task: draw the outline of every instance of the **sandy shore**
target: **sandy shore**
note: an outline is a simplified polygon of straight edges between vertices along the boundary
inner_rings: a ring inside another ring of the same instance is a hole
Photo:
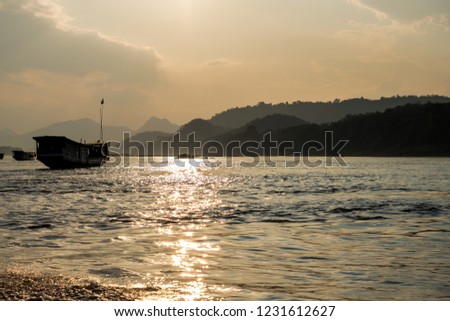
[[[128,301],[141,300],[149,294],[159,289],[151,287],[141,288],[130,288],[119,286],[104,285],[94,280],[75,278],[47,273],[43,273],[18,269],[7,268],[0,271],[0,300],[5,301],[9,300],[18,301],[28,300],[61,301]]]

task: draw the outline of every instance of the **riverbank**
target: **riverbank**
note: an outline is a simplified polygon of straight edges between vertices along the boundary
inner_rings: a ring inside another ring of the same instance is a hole
[[[29,271],[12,268],[7,268],[0,271],[0,300],[5,301],[132,301],[141,300],[150,293],[159,290],[152,287],[138,288],[131,288],[119,286],[105,285],[95,280],[91,279],[76,278],[60,275],[55,275],[50,273]]]

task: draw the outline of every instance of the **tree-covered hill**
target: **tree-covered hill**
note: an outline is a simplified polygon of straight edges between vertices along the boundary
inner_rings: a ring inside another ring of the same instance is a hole
[[[425,96],[414,96],[395,96],[387,98],[383,97],[377,100],[373,100],[362,98],[355,98],[342,101],[338,99],[332,102],[308,102],[298,101],[290,103],[284,103],[274,104],[261,102],[254,106],[238,107],[232,108],[213,116],[210,120],[212,124],[230,129],[235,129],[243,126],[252,120],[274,114],[292,115],[309,122],[320,124],[339,120],[350,114],[361,114],[380,111],[381,112],[387,109],[403,105],[410,104],[443,103],[450,103],[450,97],[433,95]]]

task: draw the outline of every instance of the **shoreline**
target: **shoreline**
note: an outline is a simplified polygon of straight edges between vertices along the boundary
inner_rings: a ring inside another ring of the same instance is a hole
[[[159,290],[155,287],[131,288],[120,286],[103,284],[96,280],[86,278],[70,277],[59,274],[54,274],[47,272],[28,271],[24,269],[8,268],[0,269],[0,301],[138,301],[143,300],[146,296]]]

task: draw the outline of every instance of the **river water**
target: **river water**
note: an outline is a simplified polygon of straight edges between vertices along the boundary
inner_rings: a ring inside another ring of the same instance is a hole
[[[345,158],[348,166],[306,167],[285,168],[285,159],[277,158],[277,168],[261,164],[254,167],[242,167],[238,158],[233,160],[230,166],[213,167],[187,164],[183,168],[171,158],[168,166],[156,168],[137,158],[130,158],[125,165],[109,164],[101,168],[59,171],[48,170],[37,161],[17,162],[7,157],[0,162],[0,261],[3,267],[22,266],[30,270],[97,279],[102,283],[130,287],[153,286],[158,288],[141,299],[199,300],[450,300],[450,158]]]

